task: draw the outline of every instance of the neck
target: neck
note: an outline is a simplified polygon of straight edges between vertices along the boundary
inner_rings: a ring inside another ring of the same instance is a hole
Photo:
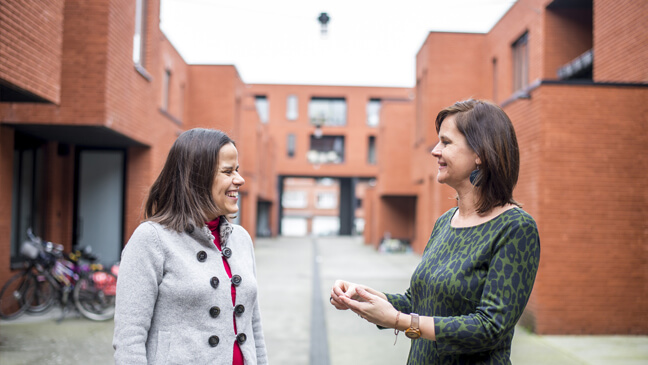
[[[478,199],[478,190],[471,184],[470,186],[462,189],[456,189],[457,193],[458,215],[462,217],[466,217],[479,216],[477,210],[476,203]]]

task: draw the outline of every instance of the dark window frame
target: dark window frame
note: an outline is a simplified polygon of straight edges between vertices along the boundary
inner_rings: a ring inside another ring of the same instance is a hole
[[[513,92],[526,89],[529,84],[529,34],[527,30],[512,44],[513,64]]]

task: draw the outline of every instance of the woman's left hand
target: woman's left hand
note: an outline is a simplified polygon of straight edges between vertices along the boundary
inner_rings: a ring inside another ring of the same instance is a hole
[[[372,294],[363,288],[359,287],[355,291],[360,297],[358,301],[350,298],[344,294],[340,295],[339,297],[348,307],[351,310],[367,321],[386,328],[393,328],[398,311],[387,301],[380,297]]]

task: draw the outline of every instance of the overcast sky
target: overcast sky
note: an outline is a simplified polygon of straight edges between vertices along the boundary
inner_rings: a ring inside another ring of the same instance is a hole
[[[161,28],[188,64],[231,64],[236,66],[244,82],[250,83],[379,86],[411,87],[415,85],[415,57],[429,31],[488,32],[513,4],[514,0],[271,0],[161,0]],[[317,19],[322,12],[326,12],[330,18],[327,35],[322,37],[320,24]]]

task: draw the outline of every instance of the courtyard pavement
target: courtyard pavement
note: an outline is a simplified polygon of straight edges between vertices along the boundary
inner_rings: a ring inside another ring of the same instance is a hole
[[[355,365],[359,364],[388,365],[406,363],[410,341],[401,334],[395,346],[393,330],[380,330],[348,311],[338,311],[328,304],[330,287],[337,278],[362,283],[386,292],[401,292],[407,287],[410,277],[420,257],[411,253],[381,253],[363,244],[360,237],[281,238],[258,239],[256,248],[257,270],[260,289],[259,298],[270,363],[274,365]],[[54,310],[44,316],[25,316],[13,321],[0,321],[0,365],[32,364],[90,364],[94,365],[113,364],[112,335],[114,322],[92,322],[70,312],[61,323],[56,321],[61,311]],[[538,336],[518,327],[515,334],[512,355],[512,364],[527,365],[600,365],[629,365],[648,364],[648,336]]]

